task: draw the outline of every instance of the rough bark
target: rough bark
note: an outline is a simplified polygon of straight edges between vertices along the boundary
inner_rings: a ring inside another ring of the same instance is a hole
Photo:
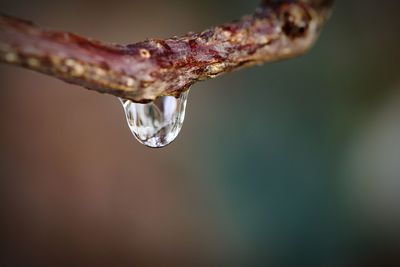
[[[239,20],[209,29],[198,34],[190,33],[184,36],[167,39],[151,39],[130,45],[106,44],[70,33],[45,29],[37,26],[30,22],[0,14],[0,61],[20,66],[51,75],[71,83],[83,86],[89,89],[129,99],[138,102],[146,102],[162,95],[178,95],[196,82],[215,77],[221,74],[245,67],[292,57],[302,54],[310,48],[318,37],[321,28],[328,17],[333,0],[264,0],[253,15],[245,16]]]

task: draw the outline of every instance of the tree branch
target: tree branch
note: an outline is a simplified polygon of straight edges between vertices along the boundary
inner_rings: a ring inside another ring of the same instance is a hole
[[[333,0],[263,0],[260,6],[253,15],[244,17],[234,22],[215,27],[198,34],[190,33],[180,38],[176,37],[164,40],[152,39],[129,45],[107,44],[66,32],[48,30],[39,27],[30,22],[0,14],[0,61],[16,65],[57,77],[67,82],[83,86],[89,89],[129,99],[138,102],[146,102],[162,95],[178,95],[197,81],[205,80],[227,72],[254,65],[283,59],[300,55],[309,49],[318,37],[321,27],[328,17]]]

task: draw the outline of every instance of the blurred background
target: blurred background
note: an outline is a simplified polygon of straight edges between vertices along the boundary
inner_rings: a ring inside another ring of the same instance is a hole
[[[333,15],[315,48],[303,57],[245,70],[195,85],[191,91],[185,125],[178,139],[165,149],[155,150],[144,147],[133,138],[126,124],[122,108],[117,98],[88,91],[40,74],[6,65],[0,65],[0,103],[1,107],[0,192],[1,266],[232,266],[317,267],[400,266],[400,38],[399,1],[354,0],[336,2]],[[150,37],[167,37],[204,29],[239,17],[254,10],[259,0],[210,0],[194,1],[174,0],[130,1],[78,0],[62,1],[40,0],[0,0],[1,12],[21,17],[51,28],[62,29],[109,42],[132,43]],[[258,96],[245,102],[247,94]]]

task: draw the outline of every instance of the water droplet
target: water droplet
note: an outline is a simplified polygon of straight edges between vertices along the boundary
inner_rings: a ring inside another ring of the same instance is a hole
[[[130,130],[139,142],[149,147],[156,148],[164,147],[174,141],[178,135],[183,125],[185,114],[187,101],[189,90],[185,92],[178,98],[171,96],[163,96],[158,98],[152,102],[145,104],[140,104],[124,99],[120,99],[122,103]]]

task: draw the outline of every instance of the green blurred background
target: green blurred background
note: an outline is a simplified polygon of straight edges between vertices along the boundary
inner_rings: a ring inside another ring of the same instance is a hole
[[[147,149],[134,140],[126,124],[122,109],[116,98],[91,92],[46,76],[10,66],[0,65],[1,134],[0,167],[1,266],[230,266],[317,267],[400,266],[400,36],[399,1],[354,0],[336,2],[333,15],[315,48],[303,57],[245,70],[195,85],[191,91],[185,125],[177,141],[163,150]],[[109,42],[132,43],[150,37],[166,37],[196,31],[237,18],[254,10],[259,0],[147,1],[101,1],[0,0],[0,11],[24,18],[51,28],[62,29]]]

